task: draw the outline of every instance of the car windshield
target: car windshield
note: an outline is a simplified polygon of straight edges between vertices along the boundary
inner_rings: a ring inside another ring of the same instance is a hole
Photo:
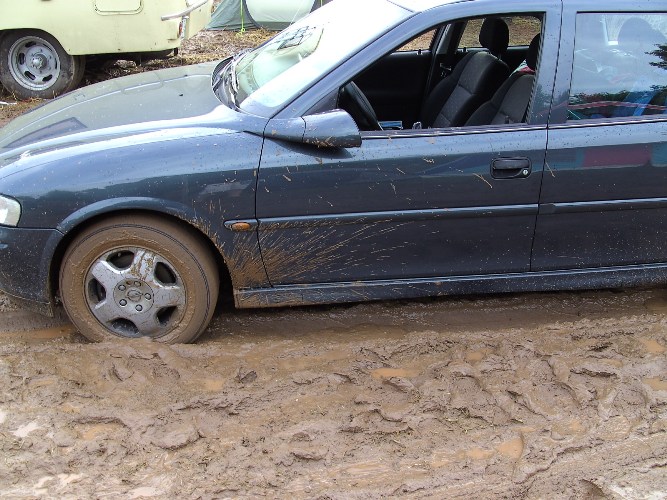
[[[289,27],[261,46],[233,60],[225,69],[221,79],[223,83],[217,91],[223,101],[231,100],[238,108],[253,114],[270,117],[311,85],[373,40],[411,15],[410,11],[384,0],[337,0],[316,10],[311,14]]]

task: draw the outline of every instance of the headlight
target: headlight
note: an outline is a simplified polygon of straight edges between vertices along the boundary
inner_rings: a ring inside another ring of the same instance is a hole
[[[0,196],[0,225],[17,226],[21,213],[21,207],[18,201],[4,196]]]

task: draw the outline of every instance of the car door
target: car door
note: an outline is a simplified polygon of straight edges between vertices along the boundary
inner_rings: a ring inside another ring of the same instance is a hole
[[[648,1],[628,2],[614,1],[604,3],[608,14],[589,2],[566,0],[563,19],[563,36],[556,87],[559,91],[549,129],[549,146],[534,247],[533,270],[551,270],[602,267],[667,262],[667,123],[667,12],[656,12],[660,6]]]
[[[530,112],[525,123],[440,129],[364,132],[361,147],[333,149],[294,144],[267,138],[264,144],[257,187],[257,212],[260,247],[271,285],[451,277],[527,272],[530,268],[531,251],[547,140],[546,127],[555,70],[560,12],[553,2],[538,2],[533,8],[545,7],[535,15],[542,18],[544,42]],[[474,4],[457,11],[482,16],[487,13]]]

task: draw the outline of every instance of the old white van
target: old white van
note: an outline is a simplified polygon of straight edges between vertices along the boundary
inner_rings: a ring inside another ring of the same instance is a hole
[[[114,55],[128,57],[165,55],[179,47],[182,40],[191,37],[207,25],[211,16],[211,0],[20,0],[0,0],[0,83],[17,98],[51,98],[75,88],[83,76],[87,55]]]

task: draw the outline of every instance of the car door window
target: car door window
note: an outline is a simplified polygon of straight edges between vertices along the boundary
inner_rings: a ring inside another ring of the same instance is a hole
[[[474,126],[525,124],[536,78],[543,15],[536,13],[532,15],[508,15],[456,20],[433,28],[409,43],[432,41],[433,34],[458,32],[465,26],[464,32],[451,49],[450,55],[457,54],[453,63],[435,61],[431,63],[431,73],[427,76],[425,63],[418,74],[414,69],[406,73],[406,62],[416,62],[403,56],[405,44],[361,73],[341,88],[336,106],[350,113],[361,130],[370,132],[385,131],[392,133],[404,129],[429,129]],[[475,38],[477,46],[485,43],[484,47],[460,49],[467,44],[466,38]],[[516,44],[508,47],[508,42]]]
[[[503,19],[507,24],[509,29],[509,47],[528,46],[534,37],[541,32],[541,24],[540,19],[533,16],[518,16],[504,16]],[[468,48],[480,48],[479,37],[482,24],[485,19],[472,19],[467,22],[459,43],[459,49]]]
[[[506,62],[512,71],[526,71],[527,65],[526,56],[527,48],[536,36],[541,33],[541,21],[539,17],[524,15],[508,16],[501,17],[509,29],[509,42],[508,47],[502,56],[503,61]],[[470,50],[481,50],[479,38],[481,29],[484,19],[470,19],[466,24],[458,45],[458,53],[464,53]]]
[[[568,120],[638,117],[667,114],[667,14],[612,14],[585,13],[577,15],[575,48],[568,110]]]

